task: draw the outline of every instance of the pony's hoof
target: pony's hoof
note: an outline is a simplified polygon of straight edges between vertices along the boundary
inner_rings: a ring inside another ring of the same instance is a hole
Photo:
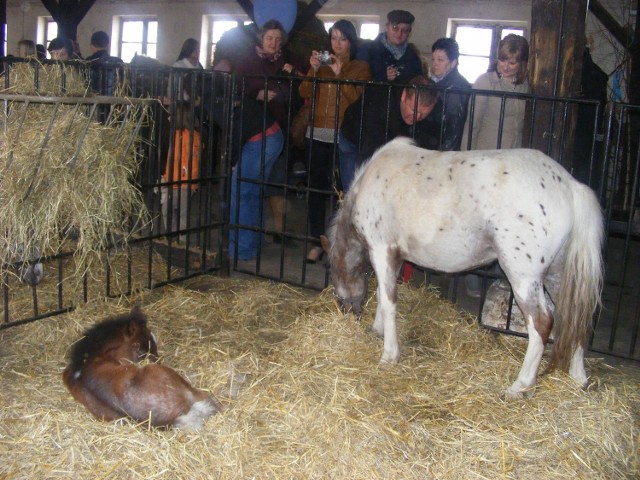
[[[514,389],[510,388],[505,391],[501,397],[503,400],[508,401],[531,399],[534,394],[534,387],[531,387],[527,389]]]
[[[393,366],[398,364],[399,360],[399,355],[383,355],[380,361],[380,365],[383,366]]]

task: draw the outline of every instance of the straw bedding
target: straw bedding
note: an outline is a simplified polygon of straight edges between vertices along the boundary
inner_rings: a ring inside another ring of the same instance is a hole
[[[564,373],[556,372],[541,377],[533,400],[505,402],[499,396],[516,375],[527,344],[524,339],[488,334],[429,289],[400,286],[398,319],[403,358],[397,367],[379,367],[382,344],[369,330],[376,305],[373,294],[361,322],[339,313],[329,292],[318,295],[269,282],[205,277],[180,287],[171,287],[110,303],[91,303],[70,314],[0,332],[0,478],[276,478],[323,479],[430,478],[445,479],[638,478],[638,413],[640,409],[640,383],[637,369],[609,366],[601,359],[589,359],[587,368],[594,385],[584,392]],[[60,379],[68,348],[85,328],[106,316],[127,311],[134,300],[142,304],[158,340],[163,362],[187,376],[195,386],[211,391],[228,409],[208,420],[200,432],[151,429],[125,421],[99,423],[67,393]]]

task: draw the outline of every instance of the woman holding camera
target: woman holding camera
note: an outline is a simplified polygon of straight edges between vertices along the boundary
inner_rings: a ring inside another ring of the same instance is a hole
[[[328,194],[323,192],[332,188],[334,176],[333,172],[337,170],[338,156],[336,148],[337,132],[341,125],[344,113],[348,106],[359,98],[363,87],[356,84],[335,82],[335,80],[354,80],[367,81],[372,79],[369,66],[365,61],[355,60],[358,39],[355,27],[348,21],[343,19],[336,22],[329,30],[331,50],[328,54],[313,50],[310,59],[310,68],[306,76],[315,79],[325,79],[334,81],[319,81],[311,80],[302,82],[299,90],[301,97],[311,100],[312,124],[306,131],[307,145],[309,199],[308,206],[309,229],[311,236],[318,240],[325,229],[325,204]],[[323,253],[321,246],[315,246],[308,251],[307,263],[316,263]]]

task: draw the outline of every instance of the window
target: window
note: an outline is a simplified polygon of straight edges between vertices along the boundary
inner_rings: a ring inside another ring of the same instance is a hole
[[[36,34],[37,42],[43,45],[47,48],[51,40],[52,40],[58,36],[58,26],[56,22],[51,17],[39,16],[37,20],[37,30]]]
[[[489,67],[496,59],[498,45],[500,40],[510,33],[526,36],[526,22],[483,22],[459,20],[449,20],[448,36],[456,39],[460,49],[459,65],[458,70],[470,83],[474,83],[478,76],[487,71]]]
[[[367,39],[374,40],[378,36],[380,27],[378,23],[362,23],[360,29],[360,39]]]
[[[224,33],[229,30],[236,27],[253,23],[245,16],[241,18],[219,17],[210,16],[206,25],[203,37],[203,41],[207,46],[207,62],[206,66],[211,66],[213,63],[214,54],[216,45]],[[202,54],[204,49],[201,49],[201,62],[202,60]]]
[[[380,29],[379,22],[379,17],[375,16],[342,17],[322,15],[317,16],[322,20],[327,32],[339,18],[345,18],[353,23],[359,33],[359,38],[364,39],[375,39],[379,33]]]
[[[157,32],[158,22],[153,18],[121,18],[119,49],[120,47],[119,55],[125,63],[130,62],[136,54],[147,56],[151,58],[156,58],[157,54]]]

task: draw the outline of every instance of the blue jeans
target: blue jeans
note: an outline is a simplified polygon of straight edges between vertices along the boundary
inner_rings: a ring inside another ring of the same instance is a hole
[[[350,141],[345,138],[341,132],[339,132],[339,168],[343,191],[347,192],[351,185],[355,173],[358,153],[358,147]]]
[[[260,227],[261,221],[260,215],[261,193],[263,185],[245,180],[265,181],[269,178],[270,172],[283,147],[284,137],[280,130],[266,137],[264,159],[264,169],[262,169],[262,139],[245,143],[242,149],[241,157],[233,171],[231,182],[231,190],[230,213],[231,223],[239,225],[236,238],[236,231],[234,227],[230,230],[230,254],[235,256],[236,240],[238,245],[237,259],[246,260],[256,257],[261,233],[245,229],[241,227]]]

